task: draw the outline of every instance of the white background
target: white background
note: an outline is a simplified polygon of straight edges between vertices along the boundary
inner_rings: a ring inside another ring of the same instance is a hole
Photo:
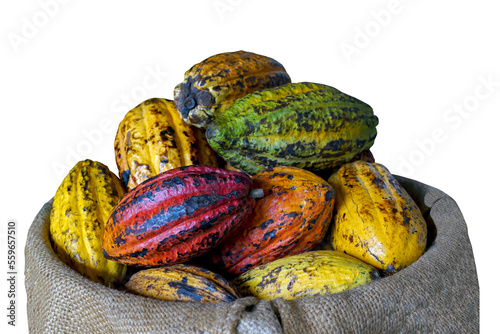
[[[117,126],[125,112],[149,97],[172,98],[173,87],[183,79],[184,72],[194,64],[216,53],[243,49],[269,56],[283,63],[293,81],[310,81],[331,85],[370,104],[379,118],[378,135],[372,150],[377,161],[385,165],[395,174],[406,176],[439,188],[456,200],[466,220],[475,256],[481,291],[481,333],[491,333],[497,320],[494,308],[499,297],[496,273],[500,216],[499,209],[498,147],[500,92],[499,43],[500,21],[493,1],[370,0],[366,1],[271,1],[218,0],[198,1],[130,1],[10,0],[0,4],[1,39],[0,84],[1,107],[0,216],[1,227],[0,272],[0,327],[14,333],[27,333],[26,300],[24,285],[24,245],[29,226],[43,204],[51,198],[65,175],[77,160],[87,158],[100,161],[116,173],[113,142]],[[6,225],[9,220],[17,221],[17,328],[7,327],[6,244]]]

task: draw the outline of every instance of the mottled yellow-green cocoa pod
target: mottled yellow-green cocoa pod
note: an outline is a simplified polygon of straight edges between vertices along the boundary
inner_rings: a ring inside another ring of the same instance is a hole
[[[280,166],[289,166],[312,170],[334,169],[354,158],[358,154],[368,149],[373,145],[377,132],[378,119],[369,105],[330,86],[308,82],[286,84],[276,88],[266,89],[251,93],[239,99],[227,109],[208,126],[206,132],[207,139],[212,148],[232,166],[253,175],[270,168]]]
[[[336,293],[370,282],[380,277],[378,271],[371,266],[355,258],[337,251],[317,250],[282,258],[254,268],[240,275],[233,281],[242,295],[248,296],[252,295],[261,299],[271,300],[279,297],[288,300],[299,298]]]

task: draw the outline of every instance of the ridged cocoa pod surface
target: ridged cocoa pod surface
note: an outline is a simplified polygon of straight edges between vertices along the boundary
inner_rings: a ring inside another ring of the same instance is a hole
[[[118,285],[126,274],[127,267],[123,265],[105,258],[102,251],[102,240],[106,222],[113,208],[125,194],[125,190],[120,180],[103,164],[97,161],[85,160],[75,164],[59,186],[54,197],[50,218],[50,235],[54,251],[62,261],[92,281],[112,286]]]
[[[232,302],[241,296],[231,283],[221,276],[201,267],[185,264],[178,264],[165,267],[160,267],[141,270],[132,275],[125,287],[129,291],[136,294],[152,298],[168,301],[181,301],[205,303],[209,303]]]
[[[264,197],[256,200],[256,205],[250,217],[230,234],[222,243],[211,252],[211,261],[218,269],[231,275],[238,275],[257,266],[270,262],[285,256],[298,254],[311,250],[317,246],[325,236],[332,219],[335,196],[333,188],[323,179],[308,171],[292,167],[277,167],[270,170],[258,173],[253,178],[253,188],[264,189]]]
[[[424,218],[416,203],[385,166],[377,163],[371,163],[359,160],[355,162],[344,165],[327,180],[334,187],[336,195],[335,207],[336,211],[332,225],[332,245],[334,249],[353,256],[381,270],[386,274],[392,274],[408,266],[419,258],[425,250],[427,241],[427,226]]]
[[[290,78],[284,67],[277,61],[266,56],[244,51],[236,51],[217,54],[210,57],[191,67],[184,75],[184,81],[176,86],[174,90],[174,100],[184,122],[203,129],[239,98],[251,92],[265,88],[276,87],[291,82]]]
[[[151,98],[141,103],[126,114],[119,125],[114,144],[116,161],[121,179],[129,190],[151,177],[168,170],[179,167],[193,165],[204,165],[217,166],[217,158],[214,152],[208,144],[204,134],[200,129],[187,124],[182,121],[173,101],[160,98]]]
[[[260,299],[271,300],[277,298],[282,298],[286,300],[336,293],[353,288],[360,285],[368,283],[380,277],[378,271],[373,267],[353,257],[338,251],[318,250],[290,256],[256,267],[238,276],[233,282],[243,296],[254,296]]]
[[[373,145],[377,132],[378,119],[369,105],[332,87],[320,84],[303,82],[286,84],[276,88],[266,89],[251,93],[239,99],[207,127],[206,134],[208,142],[217,153],[234,168],[240,169],[252,175],[270,168],[280,166],[291,166],[313,171],[322,170],[332,170],[348,162],[358,154],[368,149]]]
[[[217,245],[232,230],[247,218],[255,204],[255,199],[248,197],[252,183],[251,177],[243,173],[230,171],[210,166],[188,166],[173,169],[159,174],[145,181],[127,193],[110,214],[106,227],[103,240],[103,247],[105,256],[121,263],[139,266],[152,266],[167,265],[185,262],[204,253]]]

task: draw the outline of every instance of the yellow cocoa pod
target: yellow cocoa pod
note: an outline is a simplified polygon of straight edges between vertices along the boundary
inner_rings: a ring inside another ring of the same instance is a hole
[[[261,299],[271,300],[279,297],[288,300],[299,298],[336,293],[370,282],[380,277],[376,269],[365,263],[341,252],[326,250],[316,250],[282,258],[266,264],[253,268],[237,277],[233,282],[241,293],[246,296],[252,295]]]
[[[425,250],[427,239],[427,226],[421,212],[412,198],[387,169],[382,164],[358,161],[344,165],[327,180],[334,187],[336,196],[335,205],[336,213],[333,220],[331,240],[334,249],[353,256],[381,270],[387,274],[392,274],[406,267],[418,259]]]
[[[50,218],[50,234],[54,251],[62,261],[80,273],[93,281],[102,283],[109,286],[113,286],[119,283],[126,274],[127,267],[114,261],[108,260],[103,256],[102,245],[103,235],[106,222],[113,208],[124,195],[125,190],[120,180],[103,164],[97,161],[85,160],[77,163],[70,171],[57,190],[54,198]]]
[[[128,112],[119,125],[114,144],[116,161],[120,177],[124,182],[128,190],[134,188],[139,184],[153,176],[168,170],[189,165],[208,165],[217,167],[217,156],[208,144],[204,132],[183,122],[173,102],[169,100],[160,98],[150,98]]]
[[[147,297],[169,301],[186,301],[206,303],[232,302],[240,296],[232,284],[221,276],[201,267],[185,264],[171,265],[173,266],[152,268],[139,271],[132,275],[130,279],[125,286],[127,290],[133,293]]]

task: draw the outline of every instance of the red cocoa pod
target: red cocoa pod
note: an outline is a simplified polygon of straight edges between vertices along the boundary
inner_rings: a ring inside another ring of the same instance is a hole
[[[103,246],[105,257],[124,264],[139,266],[151,266],[166,265],[185,262],[204,253],[217,245],[232,230],[249,216],[255,204],[255,199],[247,197],[251,189],[252,181],[248,174],[207,166],[189,166],[172,169],[159,174],[145,181],[127,193],[112,211],[105,227]]]
[[[286,256],[302,253],[314,249],[325,236],[332,219],[335,199],[334,189],[323,179],[310,172],[303,169],[292,167],[277,167],[258,173],[253,178],[253,188],[263,188],[265,194],[263,198],[257,199],[255,207],[250,217],[230,234],[223,242],[206,256],[213,266],[229,275],[238,275],[257,266],[262,265]]]

